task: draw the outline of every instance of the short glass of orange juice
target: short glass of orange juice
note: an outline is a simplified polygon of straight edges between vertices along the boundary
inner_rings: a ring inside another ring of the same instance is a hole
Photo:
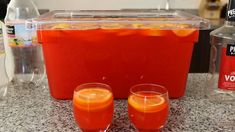
[[[80,85],[75,89],[73,99],[73,107],[75,120],[78,125],[83,132],[102,132],[107,130],[112,121],[114,108],[113,97],[112,91],[110,86],[106,84],[98,83],[88,83]]]
[[[169,100],[168,93],[167,89],[163,86],[155,84],[140,84],[133,86],[130,90],[130,94],[128,98],[128,112],[129,118],[137,130],[137,131],[142,132],[152,132],[160,131],[161,129],[165,124],[167,120],[168,116],[169,108]]]

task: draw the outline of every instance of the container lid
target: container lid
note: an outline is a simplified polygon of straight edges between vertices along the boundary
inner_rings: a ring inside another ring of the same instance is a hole
[[[171,10],[138,9],[124,9],[122,10],[88,10],[66,11],[64,10],[52,11],[40,16],[40,17],[33,19],[33,25],[35,25],[37,29],[79,29],[102,28],[123,28],[121,27],[130,28],[146,28],[151,27],[162,29],[190,29],[194,28],[201,29],[206,29],[210,28],[210,24],[208,20],[202,18],[191,14],[179,11]]]

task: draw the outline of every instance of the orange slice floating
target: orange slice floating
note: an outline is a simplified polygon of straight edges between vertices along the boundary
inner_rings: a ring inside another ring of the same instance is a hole
[[[72,25],[73,30],[74,29],[81,30],[87,30],[98,29],[99,27],[99,25],[94,23],[88,23],[90,24],[83,23],[80,23]]]
[[[166,31],[159,29],[143,29],[145,30],[141,31],[141,34],[148,36],[166,36],[167,35],[167,31]]]
[[[151,36],[163,36],[167,35],[167,31],[166,31],[162,29],[160,24],[148,24],[146,25],[142,25],[138,27],[143,30],[140,32],[142,35]]]
[[[71,28],[70,24],[58,24],[54,26],[53,25],[52,29],[70,29]]]
[[[165,104],[167,103],[165,99],[163,99],[165,98],[159,95],[155,95],[150,97],[139,96],[135,95],[130,95],[130,98],[129,96],[128,101],[129,105],[130,105],[137,110],[141,112],[150,113],[161,111],[162,109],[166,108],[167,105]]]
[[[196,29],[175,29],[177,30],[172,30],[173,33],[177,36],[181,37],[185,37],[190,35],[196,31]]]
[[[116,23],[109,23],[105,24],[101,24],[101,29],[111,29],[109,30],[114,29],[121,29],[125,27],[125,25]]]
[[[89,88],[87,89],[83,89],[78,91],[74,93],[74,97],[73,102],[75,106],[81,109],[86,110],[88,111],[93,110],[101,109],[106,107],[112,103],[113,101],[113,96],[111,92],[109,90],[100,88]]]

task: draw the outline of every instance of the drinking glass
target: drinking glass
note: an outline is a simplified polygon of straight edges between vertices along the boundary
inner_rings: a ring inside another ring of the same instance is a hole
[[[163,126],[164,126],[166,122],[168,117],[169,107],[169,102],[168,93],[167,89],[163,86],[155,84],[140,84],[133,86],[130,90],[130,94],[128,98],[128,112],[129,118],[137,130],[137,131],[144,132],[152,132],[160,131]]]
[[[78,125],[83,132],[103,132],[107,130],[112,121],[114,108],[113,97],[113,96],[110,85],[99,83],[87,83],[79,86],[75,89],[73,99],[73,107],[75,120]]]

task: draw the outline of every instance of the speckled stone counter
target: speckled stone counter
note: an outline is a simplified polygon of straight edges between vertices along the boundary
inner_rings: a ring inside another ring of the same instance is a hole
[[[38,131],[47,132],[67,132],[80,131],[76,125],[73,117],[71,101],[58,101],[50,97],[46,79],[43,84],[44,86],[29,88],[10,87],[8,95],[3,101],[0,101],[0,132],[34,132]],[[187,83],[187,90],[185,95],[183,98],[175,100],[171,100],[170,116],[168,122],[163,130],[165,132],[171,131],[172,132],[211,132],[220,131],[218,132],[227,131],[235,131],[235,106],[232,105],[211,103],[204,95],[204,87],[206,78],[205,74],[190,74]],[[135,130],[128,120],[127,109],[127,104],[126,100],[115,100],[115,113],[113,122],[110,128],[110,132],[131,132]]]

